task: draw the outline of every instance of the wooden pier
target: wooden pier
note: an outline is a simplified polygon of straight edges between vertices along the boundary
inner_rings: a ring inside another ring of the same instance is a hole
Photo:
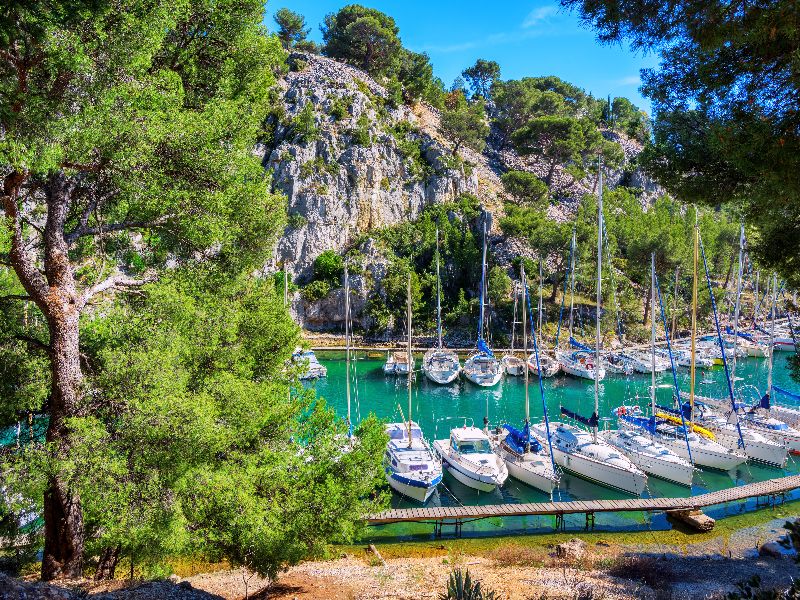
[[[731,502],[764,498],[767,504],[773,506],[789,492],[800,488],[800,475],[793,475],[707,493],[687,498],[645,498],[614,500],[577,501],[447,507],[426,507],[390,510],[375,514],[368,515],[365,519],[369,525],[379,525],[402,522],[429,522],[434,524],[436,534],[440,535],[443,524],[454,525],[458,536],[464,522],[488,518],[505,517],[556,516],[556,529],[564,529],[564,515],[582,514],[586,515],[586,528],[594,527],[594,513],[611,512],[665,512],[679,517],[683,514],[697,513],[700,509]]]

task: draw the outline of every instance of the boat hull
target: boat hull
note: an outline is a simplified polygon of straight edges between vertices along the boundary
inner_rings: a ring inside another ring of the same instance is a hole
[[[787,460],[787,447],[782,443],[778,443],[767,440],[756,440],[744,438],[745,447],[743,451],[747,455],[748,459],[768,465],[780,468],[785,467]],[[726,448],[735,450],[740,448],[740,441],[737,433],[726,430],[713,429],[717,441]]]
[[[484,492],[491,492],[504,484],[508,476],[508,472],[503,461],[496,457],[501,468],[498,473],[490,474],[482,474],[468,468],[466,465],[460,464],[458,460],[451,458],[449,450],[444,448],[441,441],[436,441],[433,445],[434,450],[441,460],[443,469],[465,486]]]
[[[423,504],[429,499],[442,479],[441,474],[429,483],[415,481],[404,477],[402,475],[388,471],[387,474],[387,480],[390,487],[397,493],[405,497]]]
[[[519,457],[515,456],[510,453],[503,453],[503,457],[509,476],[520,481],[525,484],[548,494],[552,494],[553,490],[558,487],[559,478],[553,472],[552,468],[549,464],[545,466],[540,465],[532,461],[526,461],[524,457]],[[544,459],[549,463],[550,461],[549,456]]]
[[[746,462],[747,457],[742,454],[733,454],[726,451],[709,449],[703,445],[690,443],[691,449],[691,457],[696,465],[705,468],[727,472]],[[670,449],[682,458],[689,461],[689,452],[687,448],[685,439],[663,436],[658,438],[661,443]]]
[[[685,460],[677,461],[659,457],[635,450],[615,441],[615,437],[612,432],[601,432],[600,434],[606,442],[614,446],[629,458],[636,466],[649,475],[685,486],[691,486],[695,468]]]
[[[447,371],[423,369],[426,377],[433,382],[442,385],[448,384],[454,381],[458,376],[460,372],[460,369],[454,369]]]

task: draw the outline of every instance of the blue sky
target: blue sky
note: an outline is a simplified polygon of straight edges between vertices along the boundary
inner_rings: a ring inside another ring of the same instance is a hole
[[[448,87],[463,69],[473,64],[477,58],[495,60],[501,65],[502,79],[515,79],[527,76],[556,75],[600,97],[609,95],[629,97],[637,106],[650,112],[650,103],[638,93],[640,68],[656,67],[657,57],[651,54],[634,53],[626,46],[599,45],[593,31],[580,25],[576,15],[563,11],[556,2],[530,1],[526,2],[496,1],[409,0],[405,1],[371,0],[359,2],[387,13],[396,20],[404,46],[412,50],[429,53],[436,75],[443,79]],[[266,24],[273,29],[272,14],[282,6],[303,14],[312,30],[309,36],[317,42],[321,41],[319,25],[327,13],[334,12],[346,4],[349,0],[268,0]]]

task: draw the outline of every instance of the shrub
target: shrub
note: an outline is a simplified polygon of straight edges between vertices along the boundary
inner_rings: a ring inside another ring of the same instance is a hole
[[[331,99],[330,106],[327,113],[337,121],[340,121],[349,116],[350,111],[352,104],[352,98],[346,95],[342,96],[333,96]]]
[[[343,274],[344,268],[343,258],[333,250],[326,250],[315,259],[313,267],[314,271],[314,279],[320,281],[325,281],[332,285],[338,285]]]
[[[319,135],[319,130],[316,124],[315,112],[312,105],[309,101],[294,118],[292,121],[292,130],[295,135],[301,142],[306,143],[318,139]]]
[[[318,172],[324,174],[334,176],[338,174],[340,167],[339,163],[335,160],[327,161],[321,156],[318,156],[313,159],[301,165],[299,172],[300,178],[306,179]]]
[[[298,213],[292,213],[288,215],[287,226],[291,229],[299,229],[303,227],[307,224],[307,219],[302,215]]]
[[[311,302],[325,298],[330,291],[330,285],[327,281],[315,280],[304,287],[301,291],[302,297],[307,301]]]
[[[366,147],[370,146],[372,142],[369,127],[369,120],[363,112],[360,117],[357,119],[355,128],[350,130],[350,134],[352,138],[352,143],[361,146]]]
[[[451,574],[447,585],[446,592],[440,595],[440,600],[495,600],[499,598],[494,591],[482,589],[480,581],[473,581],[468,570],[464,571],[460,569],[456,569]]]

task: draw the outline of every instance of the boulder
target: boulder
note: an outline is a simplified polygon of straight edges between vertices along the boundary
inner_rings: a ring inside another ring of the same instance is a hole
[[[582,559],[585,555],[587,550],[587,543],[579,538],[573,538],[556,546],[556,556],[564,560],[575,561]]]

